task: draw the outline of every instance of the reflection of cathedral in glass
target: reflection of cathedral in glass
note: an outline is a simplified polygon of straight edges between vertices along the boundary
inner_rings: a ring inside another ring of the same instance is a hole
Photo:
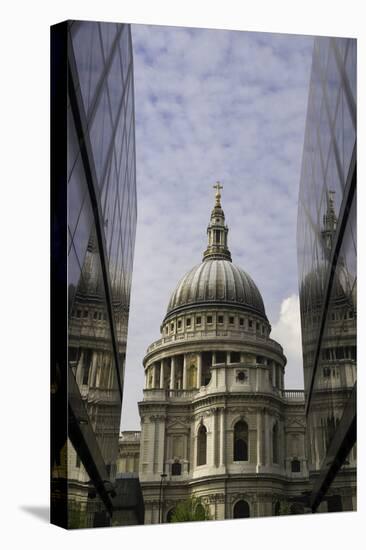
[[[356,338],[357,334],[356,207],[356,40],[337,38],[316,38],[314,47],[303,155],[299,200],[297,237],[302,335],[310,480],[312,489],[310,503],[313,510],[323,509],[327,505],[340,510],[339,498],[343,499],[342,509],[356,509],[356,388],[357,370]]]
[[[129,25],[75,21],[66,23],[68,44],[67,49],[69,74],[67,182],[68,218],[68,409],[69,413],[68,434],[69,438],[61,453],[66,461],[66,469],[54,468],[53,481],[66,475],[67,485],[68,527],[110,525],[115,517],[117,484],[116,479],[116,467],[123,386],[129,304],[136,222],[135,148],[132,45]]]

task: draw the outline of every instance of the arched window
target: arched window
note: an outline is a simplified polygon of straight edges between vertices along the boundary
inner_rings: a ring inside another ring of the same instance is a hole
[[[245,421],[240,421],[235,424],[234,431],[234,461],[248,461],[248,426]]]
[[[242,518],[246,518],[250,517],[250,512],[248,503],[244,500],[239,500],[235,505],[233,511],[233,518],[236,519]]]
[[[181,475],[181,469],[182,469],[181,465],[182,464],[177,461],[172,464],[171,473],[173,475]]]
[[[273,463],[278,464],[279,460],[278,459],[278,426],[277,422],[276,422],[273,427],[272,432],[272,447],[273,459]]]
[[[291,462],[291,472],[296,473],[300,472],[301,470],[301,464],[299,460],[295,459],[294,458]]]
[[[207,430],[205,426],[201,425],[198,431],[197,444],[197,466],[206,464],[207,460]]]
[[[167,513],[166,518],[166,522],[169,523],[170,523],[173,515],[175,511],[175,508],[170,509]]]

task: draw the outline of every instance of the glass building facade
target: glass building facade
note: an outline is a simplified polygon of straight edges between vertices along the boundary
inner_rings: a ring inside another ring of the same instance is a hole
[[[67,425],[62,431],[64,440],[53,441],[52,472],[52,497],[55,510],[65,508],[67,516],[62,522],[55,517],[55,522],[71,528],[110,525],[112,521],[121,410],[131,282],[137,211],[136,186],[133,62],[130,25],[124,24],[70,21],[53,27],[51,31],[51,45],[53,70],[51,81],[51,132],[61,131],[61,136],[52,135],[53,147],[63,139],[68,144],[64,151],[51,151],[51,162],[58,171],[52,178],[54,203],[53,234],[53,256],[58,258],[58,277],[60,277],[61,262],[65,259],[66,269],[56,291],[62,292],[67,304],[65,312],[56,307],[60,296],[53,300],[53,315],[65,315],[66,325],[55,319],[53,325],[59,325],[55,339],[66,337],[67,344],[65,353],[56,351],[53,359],[59,367],[53,373],[53,401],[64,389],[67,394]],[[64,112],[65,118],[61,120],[56,108]],[[59,87],[64,88],[64,104]]]
[[[356,152],[357,148],[356,129],[356,40],[339,38],[316,38],[314,45],[299,195],[297,241],[303,356],[305,388],[309,468],[311,485],[310,504],[313,511],[355,510],[356,506],[356,396],[357,362],[356,337],[357,333],[356,208]]]

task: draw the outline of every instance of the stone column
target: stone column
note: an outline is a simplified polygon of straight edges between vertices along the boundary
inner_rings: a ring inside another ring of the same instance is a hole
[[[216,448],[217,428],[217,413],[216,409],[212,409],[212,456],[211,463],[214,468],[216,465]]]
[[[157,466],[157,473],[164,473],[164,460],[165,438],[165,418],[162,414],[156,418],[156,436],[155,438],[157,442],[156,458]]]
[[[184,354],[183,359],[183,376],[182,385],[182,389],[185,390],[187,389],[187,358],[186,354]]]
[[[84,351],[82,348],[80,355],[79,360],[76,367],[75,376],[78,385],[81,385],[82,380],[83,376],[84,364]],[[97,385],[97,383],[94,384]]]
[[[148,371],[149,370],[145,369],[145,389],[149,388],[148,387]]]
[[[278,424],[279,433],[278,435],[279,439],[278,458],[278,462],[282,470],[284,467],[284,462],[285,458],[284,453],[284,446],[285,448],[284,441],[284,427],[282,421],[279,421]]]
[[[163,389],[164,387],[164,359],[162,359],[160,363],[160,389]]]
[[[261,369],[257,367],[255,370],[256,382],[256,392],[258,392],[262,389],[261,386]]]
[[[92,361],[89,376],[89,380],[91,381],[90,385],[92,386],[95,385],[96,374],[98,361],[98,351],[94,351],[92,357]]]
[[[226,356],[226,364],[232,363],[231,362],[231,352],[229,351],[227,351]]]
[[[154,390],[156,387],[156,365],[154,364],[149,368],[152,368],[152,386]]]
[[[154,467],[155,447],[155,419],[154,417],[150,417],[149,422],[149,434],[148,442],[145,442],[145,445],[148,444],[148,451],[147,453],[148,457],[148,461],[147,470],[151,475],[154,471]]]
[[[170,388],[172,391],[175,387],[175,356],[172,356],[171,358],[170,377]]]
[[[220,410],[220,449],[219,464],[221,467],[225,465],[225,409],[223,408],[221,409]]]
[[[197,355],[197,387],[198,389],[201,387],[202,383],[202,355],[203,354],[199,353]]]
[[[276,387],[276,364],[277,363],[273,362],[272,367],[272,386],[275,387]]]
[[[216,353],[214,352],[212,352],[212,365],[216,364]]]
[[[263,463],[267,465],[271,464],[271,433],[270,427],[269,416],[266,410],[264,412],[264,436],[265,440],[264,451],[264,458]]]
[[[262,435],[263,437],[262,430],[262,412],[260,409],[257,413],[257,468],[261,466],[262,466],[263,456],[263,444]]]

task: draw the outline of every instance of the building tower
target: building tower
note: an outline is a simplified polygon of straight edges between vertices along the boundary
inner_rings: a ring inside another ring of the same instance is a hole
[[[141,426],[139,474],[145,505],[145,523],[158,523],[168,521],[177,503],[191,496],[198,496],[209,508],[213,519],[274,515],[280,513],[281,503],[301,494],[306,488],[308,477],[305,443],[304,400],[302,391],[285,391],[284,374],[286,359],[280,344],[270,338],[271,329],[260,292],[251,277],[242,269],[233,263],[228,246],[228,229],[221,203],[221,185],[217,182],[214,205],[207,230],[208,242],[202,262],[191,269],[181,280],[172,294],[161,327],[161,338],[149,346],[143,362],[145,377],[143,401],[139,403]]]
[[[305,391],[307,432],[310,480],[309,504],[313,512],[356,509],[356,462],[357,343],[357,84],[357,40],[347,38],[317,37],[314,41],[298,203],[297,248]]]
[[[119,516],[116,475],[124,378],[124,367],[137,212],[132,40],[130,25],[85,21],[66,21],[51,27],[52,73],[51,77],[52,175],[51,198],[52,213],[51,342],[51,522],[66,528],[109,526],[115,521],[115,511]]]

